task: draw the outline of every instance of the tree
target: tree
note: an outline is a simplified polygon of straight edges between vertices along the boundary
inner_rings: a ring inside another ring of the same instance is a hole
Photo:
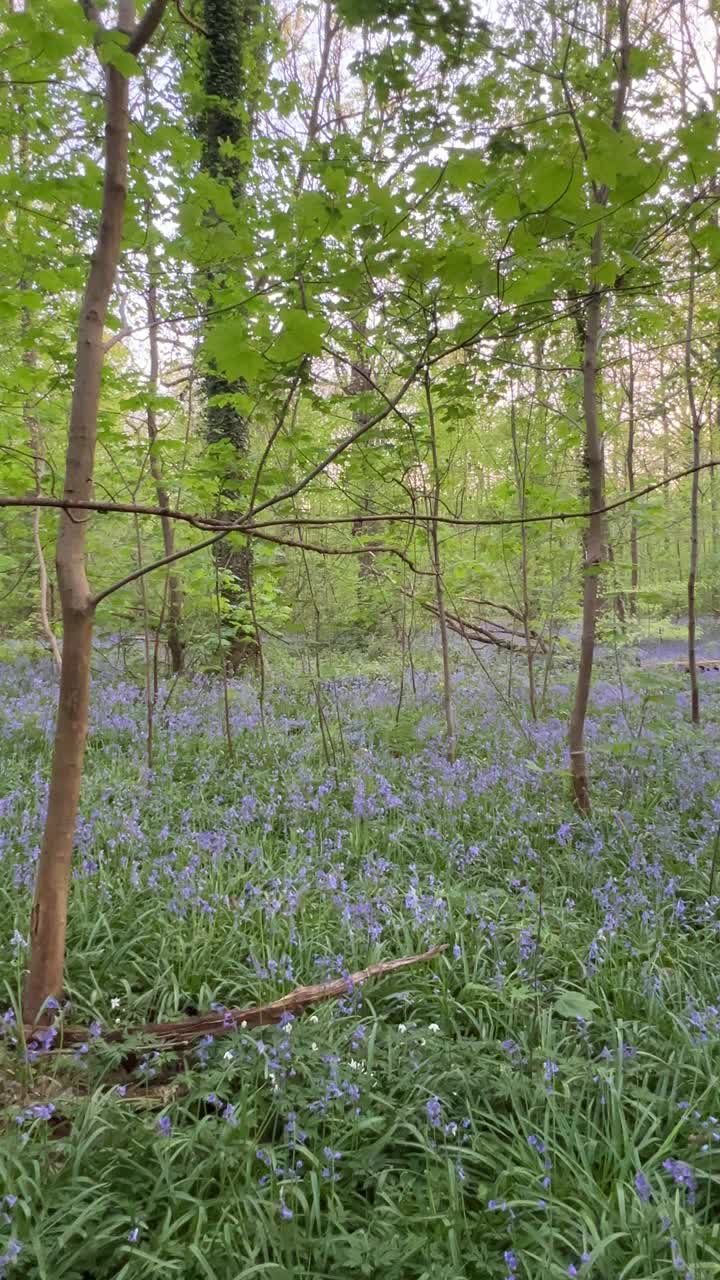
[[[66,510],[59,518],[56,560],[63,624],[63,645],[59,701],[53,749],[49,799],[43,840],[39,858],[30,931],[30,965],[24,1001],[24,1015],[31,1024],[40,1017],[48,999],[61,996],[72,850],[77,816],[88,721],[92,633],[96,603],[86,575],[86,521]],[[97,234],[78,324],[72,402],[68,434],[63,493],[67,501],[91,499],[103,362],[104,322],[113,287],[121,247],[127,191],[129,131],[128,75],[135,71],[135,60],[153,35],[163,16],[166,0],[153,0],[138,24],[135,19],[133,0],[120,0],[117,29],[107,30],[92,5],[85,10],[94,28],[96,49],[103,64],[105,87],[105,159],[102,203]]]
[[[202,164],[220,196],[207,214],[210,224],[224,221],[221,206],[229,200],[232,215],[241,217],[246,175],[252,146],[252,133],[257,104],[266,18],[266,0],[205,0],[203,9],[205,36],[203,88],[204,102],[201,126],[203,142]],[[225,445],[221,458],[220,514],[237,512],[238,499],[248,478],[249,424],[240,403],[247,387],[243,376],[229,378],[209,355],[205,380],[207,438],[211,445]],[[249,542],[241,546],[228,542],[219,545],[216,553],[223,591],[236,622],[230,624],[232,636],[228,651],[228,663],[233,671],[258,658],[258,642],[251,625],[252,553]],[[221,304],[224,277],[230,264],[209,263],[205,269],[209,311]]]

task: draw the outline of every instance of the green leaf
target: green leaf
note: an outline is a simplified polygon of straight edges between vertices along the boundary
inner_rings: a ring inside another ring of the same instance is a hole
[[[251,381],[256,378],[263,364],[263,356],[247,344],[247,326],[243,318],[225,320],[215,325],[208,335],[205,345],[205,354],[219,372],[231,382],[241,379]]]
[[[523,273],[507,287],[504,293],[504,302],[509,303],[518,303],[526,301],[538,294],[544,294],[553,276],[553,266],[547,263],[540,263],[532,269]]]
[[[115,33],[108,33],[99,46],[99,55],[102,62],[115,68],[126,78],[140,74],[141,68],[136,58],[123,47]],[[127,37],[122,37],[124,41]]]
[[[321,317],[308,315],[303,309],[289,309],[282,314],[283,326],[281,333],[268,354],[270,359],[281,362],[290,362],[306,355],[320,355],[322,351],[322,340],[328,326],[327,322]]]
[[[552,1008],[561,1018],[574,1019],[581,1019],[586,1022],[592,1021],[598,1005],[579,992],[571,991],[565,991],[557,998]]]
[[[446,173],[446,178],[448,185],[456,189],[462,189],[472,184],[480,184],[487,181],[488,171],[488,165],[483,153],[470,151],[465,153],[453,153],[448,161]]]
[[[714,173],[717,164],[716,149],[718,133],[718,124],[716,115],[704,111],[699,114],[687,125],[678,129],[678,137],[690,162],[696,171],[709,171],[709,165]]]

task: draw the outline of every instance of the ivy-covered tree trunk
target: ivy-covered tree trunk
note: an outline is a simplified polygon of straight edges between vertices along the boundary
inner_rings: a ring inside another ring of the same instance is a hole
[[[204,71],[203,168],[213,179],[227,185],[237,211],[244,197],[256,95],[266,0],[204,0],[204,20],[206,39]],[[232,398],[245,391],[242,379],[229,380],[210,360],[205,375],[207,441],[212,445],[228,443],[233,451],[232,461],[222,469],[219,514],[229,518],[239,513],[239,494],[247,475],[249,444],[248,421]],[[230,616],[237,616],[226,659],[232,672],[259,661],[258,643],[249,627],[253,563],[250,545],[238,546],[235,539],[226,539],[217,544],[216,551],[220,585]],[[206,273],[209,313],[222,293],[226,267],[211,266]],[[209,218],[217,225],[221,216],[214,210]]]

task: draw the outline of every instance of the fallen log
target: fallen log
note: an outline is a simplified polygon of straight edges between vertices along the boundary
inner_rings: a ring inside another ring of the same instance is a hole
[[[295,1015],[322,1002],[342,996],[370,980],[434,958],[447,951],[447,944],[441,944],[419,954],[372,964],[361,970],[329,982],[301,987],[266,1005],[232,1009],[197,1015],[187,1020],[144,1024],[126,1029],[114,1027],[103,1030],[98,1038],[107,1042],[142,1042],[142,1047],[160,1047],[179,1051],[205,1036],[219,1037],[246,1029],[278,1023],[286,1013]],[[54,1024],[57,1036],[52,1045],[52,1050],[71,1047],[88,1041],[88,1028]],[[26,1043],[32,1048],[34,1035],[38,1050],[47,1044],[48,1026],[25,1028]]]
[[[452,611],[446,610],[446,621],[448,628],[466,640],[471,642],[491,645],[515,653],[525,653],[526,649],[524,633],[495,620],[483,619],[472,621],[464,619]],[[540,636],[531,628],[529,635],[535,651],[546,653],[546,645]],[[421,602],[423,608],[436,617],[438,616],[437,606],[429,602]]]
[[[720,671],[720,659],[697,659],[696,665],[697,670],[701,672],[710,671]],[[676,668],[684,672],[689,673],[690,667],[688,660],[680,661],[675,664]]]

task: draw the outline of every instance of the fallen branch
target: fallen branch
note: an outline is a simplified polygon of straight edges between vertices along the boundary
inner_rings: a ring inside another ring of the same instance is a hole
[[[446,611],[447,626],[454,632],[466,640],[480,644],[488,644],[515,653],[525,653],[525,641],[523,635],[499,622],[490,620],[469,621],[452,612]],[[535,631],[530,630],[530,636],[536,650],[545,652],[545,644]],[[429,602],[421,602],[421,606],[437,618],[438,614],[436,606]]]
[[[342,996],[373,978],[382,976],[413,965],[431,960],[448,950],[445,943],[420,954],[372,964],[343,978],[315,985],[300,987],[277,1000],[266,1005],[201,1014],[187,1020],[145,1024],[128,1029],[112,1028],[102,1032],[101,1039],[107,1042],[119,1042],[139,1039],[164,1048],[184,1049],[203,1036],[219,1037],[242,1030],[278,1023],[285,1013],[295,1015],[322,1002]],[[58,1049],[88,1041],[88,1029],[77,1027],[61,1027],[57,1042]],[[34,1029],[25,1028],[27,1043],[32,1041]],[[48,1029],[42,1028],[43,1037]]]

